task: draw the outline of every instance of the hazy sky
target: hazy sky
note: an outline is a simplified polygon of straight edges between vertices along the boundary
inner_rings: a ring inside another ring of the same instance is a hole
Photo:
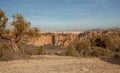
[[[36,26],[40,28],[43,31],[54,31],[73,30],[81,30],[85,29],[100,28],[112,27],[116,27],[120,26],[120,0],[0,0],[0,8],[4,10],[6,14],[9,18],[9,23],[12,19],[11,16],[16,13],[21,13],[26,19],[32,23],[32,26]]]

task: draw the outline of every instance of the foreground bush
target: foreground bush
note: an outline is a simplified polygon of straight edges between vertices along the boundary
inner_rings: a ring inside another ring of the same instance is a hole
[[[90,52],[90,56],[97,57],[111,57],[114,53],[110,50],[105,48],[97,47],[92,47]]]
[[[80,40],[76,39],[66,47],[66,50],[61,52],[62,55],[64,52],[64,55],[77,56],[88,56],[89,55],[89,51],[91,47],[90,41],[88,40],[82,41],[78,41]]]
[[[42,46],[37,46],[29,45],[22,43],[18,43],[18,45],[22,54],[25,56],[26,55],[41,55],[46,54],[46,51],[44,47]]]
[[[13,48],[12,50],[11,48],[11,44],[9,43],[0,43],[0,59],[3,60],[11,60],[16,58],[17,57],[19,56],[15,55]]]

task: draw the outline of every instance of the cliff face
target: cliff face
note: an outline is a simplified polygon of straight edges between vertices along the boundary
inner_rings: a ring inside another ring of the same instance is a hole
[[[78,34],[74,34],[64,33],[42,33],[40,37],[37,39],[31,39],[33,40],[29,39],[29,44],[33,44],[37,46],[49,45],[56,46],[65,47],[73,40],[78,36]]]
[[[78,35],[66,33],[67,34],[56,34],[55,37],[55,46],[66,47],[68,44],[69,46],[69,43],[73,41]]]
[[[95,37],[102,35],[112,35],[112,33],[116,33],[120,31],[116,31],[104,30],[96,30],[94,31],[88,31],[80,33],[75,34],[73,33],[56,33],[58,32],[54,33],[42,33],[40,37],[37,39],[36,38],[32,40],[30,39],[28,42],[28,44],[30,44],[38,46],[42,46],[46,45],[54,47],[65,47],[70,44],[73,40],[77,38],[81,41],[83,41],[87,39],[92,40],[94,38],[95,40]],[[112,39],[111,36],[110,38]],[[115,38],[117,38],[116,36]],[[114,41],[113,39],[112,41]]]
[[[40,46],[50,44],[52,43],[52,36],[50,35],[46,35],[42,34],[39,38],[35,39],[37,38],[33,39],[27,39],[30,41],[28,43],[36,46]]]

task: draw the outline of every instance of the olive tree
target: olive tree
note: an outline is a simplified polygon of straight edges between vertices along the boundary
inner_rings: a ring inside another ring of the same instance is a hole
[[[22,55],[19,49],[17,44],[28,30],[30,26],[30,23],[24,19],[22,15],[17,13],[18,14],[13,15],[12,18],[13,16],[13,21],[11,23],[12,27],[13,25],[12,36],[11,41],[12,47],[15,53],[15,57],[20,58],[18,57],[22,57]]]
[[[32,40],[35,38],[40,37],[40,30],[38,28],[34,27],[32,28],[30,28],[27,33],[28,39],[29,37],[31,41]]]
[[[6,27],[6,22],[7,24],[8,19],[5,15],[4,11],[0,9],[0,37],[2,37]]]
[[[0,37],[3,37],[4,37],[4,39],[2,38],[3,40],[6,39],[4,40],[10,41],[8,42],[12,45],[10,47],[13,51],[12,50],[12,54],[13,52],[12,57],[16,59],[24,57],[23,56],[23,54],[21,52],[19,47],[18,46],[18,42],[22,42],[23,39],[28,39],[24,36],[35,37],[39,37],[39,31],[41,31],[37,28],[31,28],[30,26],[30,22],[29,22],[26,20],[24,18],[21,14],[17,13],[12,16],[13,17],[13,21],[9,24],[13,27],[12,28],[11,30],[7,30],[6,28],[6,24],[8,20],[8,19],[5,15],[4,11],[2,10],[0,10]],[[7,35],[7,37],[3,34],[5,31],[11,33],[11,35]],[[5,55],[4,57],[6,57]]]

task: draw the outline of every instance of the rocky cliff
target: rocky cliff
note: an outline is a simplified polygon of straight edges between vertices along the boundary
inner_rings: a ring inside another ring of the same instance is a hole
[[[29,39],[29,44],[33,44],[37,46],[49,45],[56,46],[65,47],[66,46],[73,40],[77,37],[78,37],[78,34],[66,33],[41,33],[41,36],[37,39],[31,39],[33,40]]]
[[[41,33],[41,36],[37,39],[29,40],[29,44],[33,44],[37,46],[50,45],[52,46],[65,47],[76,38],[77,38],[82,41],[83,40],[87,39],[91,39],[96,36],[101,35],[108,34],[112,32],[116,32],[115,31],[109,30],[94,30],[92,31],[88,31],[76,33],[75,32],[73,33],[68,33],[70,32],[65,33],[61,32],[62,33],[54,32],[55,33],[51,32],[53,33],[49,32]]]

